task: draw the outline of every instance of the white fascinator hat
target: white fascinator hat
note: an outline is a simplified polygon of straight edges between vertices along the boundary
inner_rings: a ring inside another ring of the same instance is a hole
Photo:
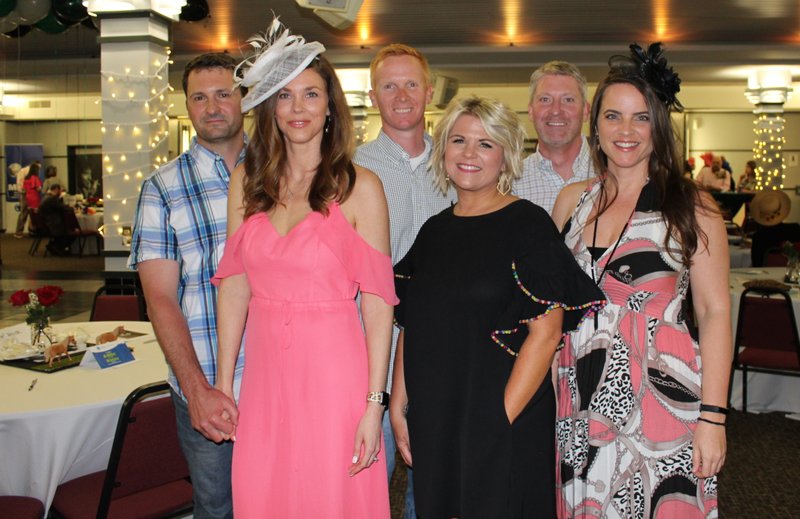
[[[235,69],[236,86],[248,87],[248,92],[241,101],[241,109],[244,114],[278,91],[305,70],[314,58],[325,51],[325,47],[319,42],[306,42],[302,36],[294,35],[275,17],[268,31],[254,35],[246,41],[253,49],[253,53],[242,61]]]

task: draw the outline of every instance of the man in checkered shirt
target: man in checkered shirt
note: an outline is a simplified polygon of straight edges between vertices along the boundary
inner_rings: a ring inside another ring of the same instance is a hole
[[[184,70],[183,85],[188,113],[197,134],[188,150],[153,173],[142,185],[133,231],[129,266],[138,270],[154,330],[170,368],[169,379],[176,411],[179,439],[189,467],[193,486],[195,518],[233,518],[230,483],[232,442],[222,440],[233,432],[238,416],[235,402],[214,387],[217,355],[216,316],[217,291],[210,281],[223,254],[226,236],[228,187],[231,171],[243,161],[246,143],[241,110],[242,91],[234,87],[233,71],[237,63],[230,55],[213,53],[200,56],[189,62]],[[237,396],[243,367],[242,351],[237,362],[234,389]]]
[[[514,182],[512,190],[513,194],[531,201],[551,213],[557,196],[563,187],[569,184],[589,179],[595,175],[587,142],[581,133],[583,122],[589,119],[589,106],[586,79],[574,65],[561,61],[550,61],[532,73],[529,89],[530,95],[528,113],[538,135],[538,149],[524,161],[522,177]]]

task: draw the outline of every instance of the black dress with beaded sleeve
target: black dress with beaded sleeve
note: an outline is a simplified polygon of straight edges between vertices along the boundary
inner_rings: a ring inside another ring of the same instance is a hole
[[[397,293],[401,301],[396,310],[396,320],[404,329],[404,373],[409,402],[408,421],[414,469],[414,489],[417,511],[421,519],[461,518],[466,519],[555,517],[555,459],[554,444],[555,398],[549,373],[515,423],[509,423],[504,406],[504,390],[519,350],[527,336],[527,323],[558,307],[564,308],[564,331],[569,331],[603,303],[603,294],[580,268],[564,245],[546,211],[528,201],[518,200],[493,213],[472,217],[458,217],[450,207],[427,221],[406,257],[395,266]]]

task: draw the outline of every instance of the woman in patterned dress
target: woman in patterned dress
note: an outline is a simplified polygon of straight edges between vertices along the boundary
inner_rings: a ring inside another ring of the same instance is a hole
[[[654,44],[646,51],[632,44],[630,57],[612,57],[608,75],[599,85],[592,104],[590,141],[598,179],[565,187],[556,203],[553,216],[576,260],[606,294],[608,306],[569,335],[559,356],[557,437],[559,457],[559,516],[564,517],[717,517],[716,477],[726,458],[725,417],[731,353],[727,242],[723,222],[710,197],[684,178],[669,113],[682,108],[676,98],[680,81],[661,54],[660,44]],[[686,318],[686,294],[691,288],[699,336],[691,333]]]

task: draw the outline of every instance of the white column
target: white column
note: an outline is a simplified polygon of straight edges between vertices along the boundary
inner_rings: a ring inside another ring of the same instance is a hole
[[[783,153],[785,121],[783,117],[783,106],[792,93],[792,78],[789,68],[764,68],[756,70],[750,77],[745,95],[754,106],[754,125],[755,141],[753,152],[757,166],[756,170],[757,190],[775,190],[784,188],[784,170]]]
[[[149,10],[101,13],[101,65],[102,87],[103,177],[106,270],[124,270],[129,248],[130,231],[142,180],[157,167],[167,161],[168,151],[167,137],[168,131],[168,70],[171,20]]]

